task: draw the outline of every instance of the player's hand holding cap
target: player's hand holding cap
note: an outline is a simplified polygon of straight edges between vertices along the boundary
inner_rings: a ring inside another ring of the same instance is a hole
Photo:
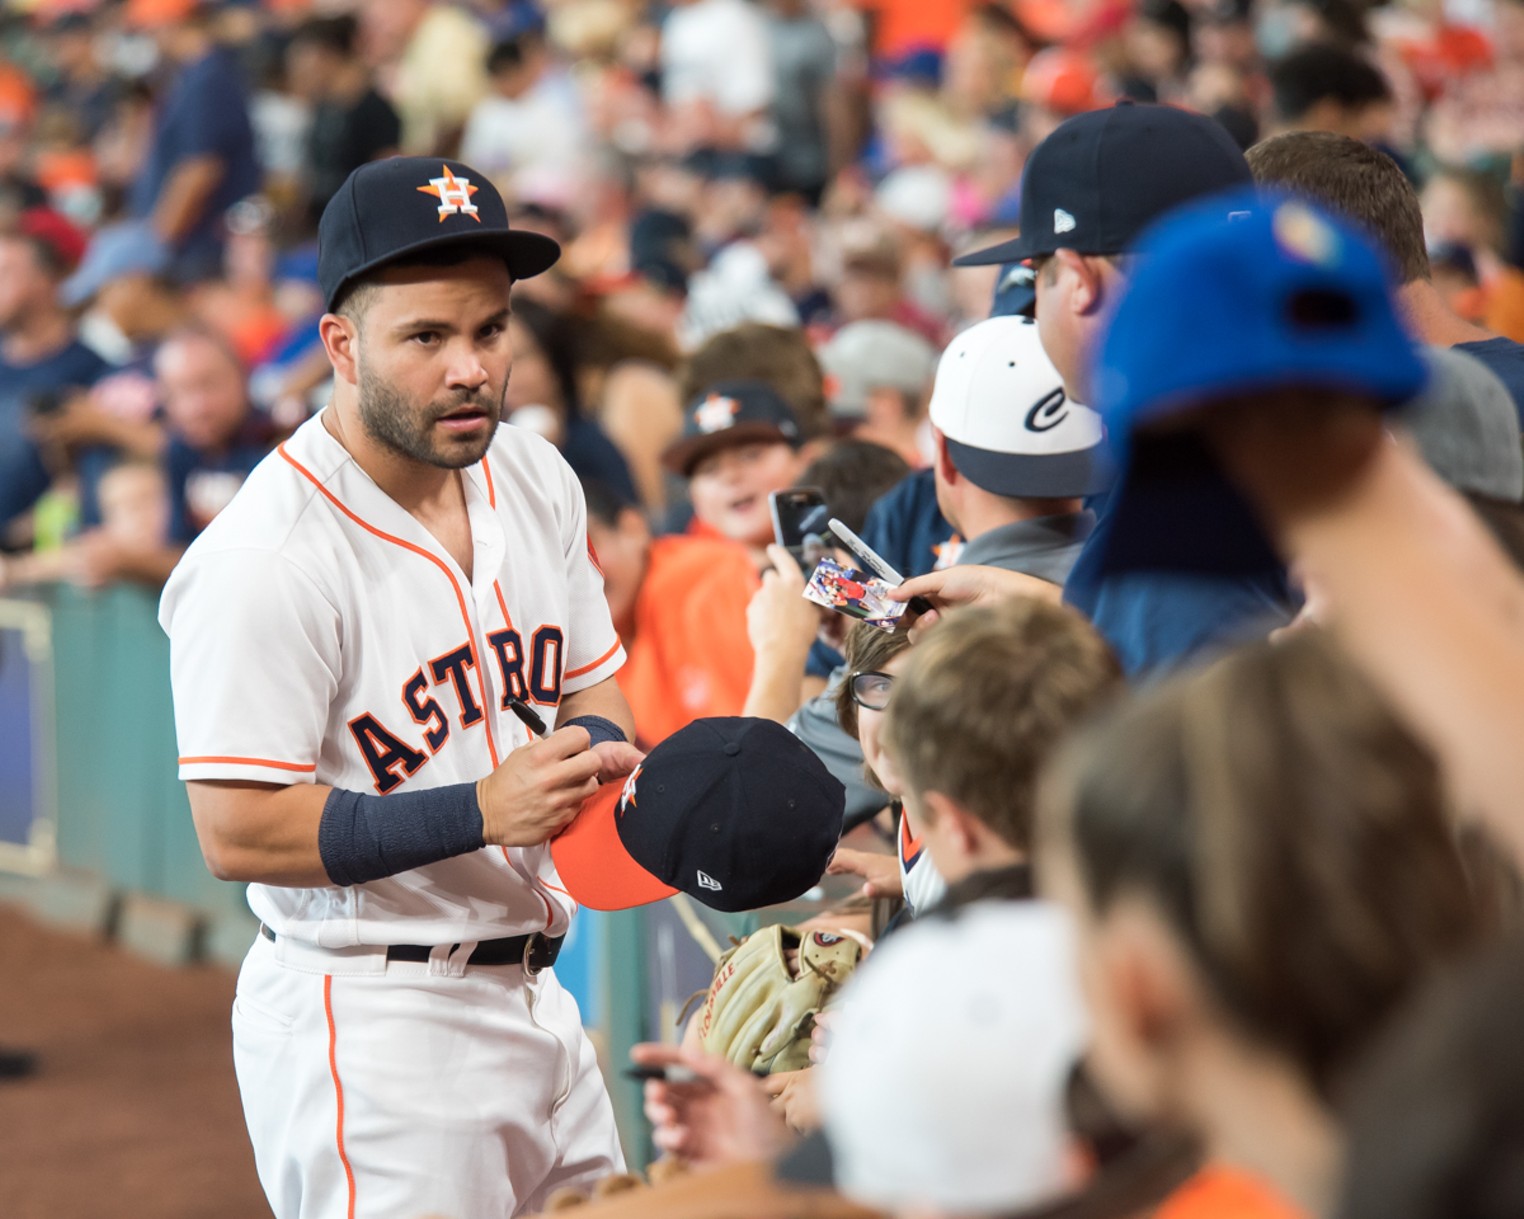
[[[845,791],[816,755],[783,726],[768,720],[737,717],[698,719],[655,747],[625,783],[616,800],[605,796],[589,801],[574,823],[550,843],[553,859],[567,891],[582,905],[601,910],[626,909],[684,892],[715,910],[740,912],[795,899],[819,882],[841,836]]]
[[[354,278],[398,259],[448,247],[476,247],[502,258],[514,280],[532,277],[550,268],[560,256],[559,244],[542,234],[510,228],[503,198],[488,178],[462,162],[434,157],[394,157],[365,164],[352,172],[324,209],[319,226],[319,281],[327,309],[332,310]]]
[[[1298,391],[1336,393],[1383,408],[1411,399],[1425,385],[1426,368],[1400,322],[1386,265],[1371,243],[1353,227],[1294,197],[1248,191],[1191,205],[1166,218],[1142,240],[1137,271],[1125,289],[1099,347],[1091,385],[1121,474],[1102,550],[1108,570],[1170,569],[1230,574],[1260,571],[1279,562],[1247,501],[1226,477],[1190,418],[1204,408],[1243,409],[1249,400]]]

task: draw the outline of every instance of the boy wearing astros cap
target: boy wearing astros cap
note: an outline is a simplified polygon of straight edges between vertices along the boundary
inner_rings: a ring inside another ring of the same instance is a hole
[[[624,660],[587,542],[584,502],[573,474],[548,442],[499,423],[512,356],[507,329],[512,282],[547,270],[560,251],[548,237],[511,230],[498,192],[465,164],[399,157],[357,169],[327,206],[319,230],[319,276],[328,308],[319,328],[336,377],[332,403],[261,464],[188,552],[166,587],[159,618],[170,637],[181,767],[204,855],[219,878],[244,881],[262,926],[241,972],[233,1019],[235,1062],[259,1174],[277,1219],[350,1214],[508,1215],[539,1210],[549,1192],[623,1169],[612,1112],[576,1007],[550,970],[577,905],[561,885],[546,845],[602,783],[621,780],[638,765],[629,710],[612,677]],[[538,740],[524,724],[544,721],[557,729]]]

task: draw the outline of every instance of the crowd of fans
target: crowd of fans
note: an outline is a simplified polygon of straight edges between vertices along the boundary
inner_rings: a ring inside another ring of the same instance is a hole
[[[817,1023],[816,1066],[766,1085],[688,1045],[640,1047],[639,1061],[690,1072],[647,1087],[658,1148],[714,1175],[756,1160],[900,1215],[1005,1215],[1077,1197],[1092,1215],[1484,1217],[1522,1214],[1518,930],[1524,586],[1524,4],[1517,0],[462,0],[34,0],[0,19],[0,586],[157,584],[282,436],[324,407],[330,370],[317,336],[316,221],[354,168],[400,152],[449,158],[501,187],[514,225],[554,235],[565,251],[554,270],[515,288],[505,420],[552,439],[581,480],[611,613],[630,657],[619,678],[646,749],[700,717],[746,715],[786,723],[847,787],[845,835],[831,867],[902,910],[837,1011]],[[907,631],[856,624],[803,598],[810,567],[777,543],[770,495],[805,485],[928,601]]]

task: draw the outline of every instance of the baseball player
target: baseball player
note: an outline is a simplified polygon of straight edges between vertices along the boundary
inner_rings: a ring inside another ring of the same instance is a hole
[[[612,677],[624,659],[587,543],[584,502],[571,471],[550,443],[498,423],[512,358],[507,333],[511,282],[547,270],[560,251],[548,237],[509,230],[504,204],[490,183],[459,162],[399,157],[357,169],[324,211],[319,232],[319,275],[329,311],[319,325],[335,374],[333,401],[255,469],[239,493],[187,552],[165,589],[159,619],[170,637],[181,768],[204,855],[219,878],[244,881],[262,926],[241,971],[233,1014],[235,1064],[260,1179],[278,1219],[440,1215],[463,1219],[538,1211],[549,1192],[623,1170],[611,1109],[576,1007],[550,969],[574,912],[544,845],[602,783],[621,779],[638,765],[629,710]],[[542,739],[526,725],[558,725]]]

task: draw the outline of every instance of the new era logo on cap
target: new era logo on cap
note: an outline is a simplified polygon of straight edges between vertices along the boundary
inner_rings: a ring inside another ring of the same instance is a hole
[[[439,201],[437,209],[439,223],[443,223],[447,216],[458,213],[468,215],[479,224],[481,220],[479,210],[471,201],[471,196],[477,193],[480,188],[470,182],[469,178],[455,176],[448,166],[444,164],[441,171],[442,176],[429,179],[428,184],[416,187],[417,191],[435,196]]]
[[[697,870],[697,884],[704,889],[717,892],[721,891],[724,887],[719,882],[702,870]]]
[[[1053,217],[1053,230],[1056,236],[1073,231],[1077,225],[1075,217],[1067,211],[1061,208],[1056,208]]]

